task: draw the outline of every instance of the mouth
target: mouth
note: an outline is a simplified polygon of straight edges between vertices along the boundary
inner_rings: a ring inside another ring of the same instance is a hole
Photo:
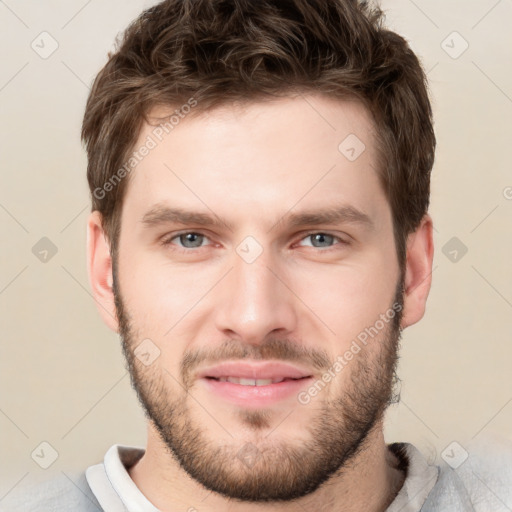
[[[288,381],[292,381],[301,380],[310,377],[308,376],[297,378],[290,378],[286,377],[271,379],[252,379],[239,377],[225,376],[219,378],[215,377],[208,376],[204,378],[221,382],[228,382],[244,386],[266,386],[283,382]]]
[[[271,405],[286,400],[296,399],[298,393],[313,380],[313,373],[308,369],[280,362],[239,362],[229,361],[212,367],[206,368],[197,375],[198,379],[210,394],[217,398],[245,408],[255,408]]]

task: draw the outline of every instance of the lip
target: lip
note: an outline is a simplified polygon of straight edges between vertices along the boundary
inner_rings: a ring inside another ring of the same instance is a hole
[[[203,378],[212,377],[216,378],[227,377],[232,377],[250,379],[270,379],[274,380],[285,379],[302,379],[306,377],[312,377],[312,373],[307,369],[281,362],[246,362],[229,361],[203,369],[198,374],[198,378]]]
[[[280,362],[261,362],[253,363],[232,361],[213,366],[202,370],[198,375],[198,381],[212,394],[235,405],[246,408],[257,408],[271,405],[292,397],[296,398],[301,389],[311,384],[314,375],[307,369]],[[263,379],[279,380],[284,378],[289,380],[258,386],[240,384],[227,381],[214,380],[223,377],[232,377],[258,380]]]

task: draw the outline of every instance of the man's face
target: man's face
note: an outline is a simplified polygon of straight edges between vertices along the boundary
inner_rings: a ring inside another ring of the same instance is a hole
[[[234,498],[257,501],[286,500],[309,494],[338,470],[364,445],[379,421],[389,399],[398,343],[402,281],[395,251],[391,212],[376,173],[377,159],[370,118],[361,105],[314,96],[251,104],[245,108],[225,107],[185,119],[160,142],[152,126],[145,126],[135,150],[151,138],[158,143],[137,166],[125,195],[114,282],[119,326],[135,389],[162,442],[187,473],[209,489]],[[200,214],[202,218],[178,218],[165,208]],[[319,218],[328,210],[341,212],[340,218]],[[212,223],[200,222],[210,216]]]

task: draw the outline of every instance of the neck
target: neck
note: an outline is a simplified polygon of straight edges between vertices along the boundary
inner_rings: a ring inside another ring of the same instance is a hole
[[[235,501],[205,489],[202,485],[190,477],[170,454],[155,430],[150,424],[148,430],[148,440],[146,452],[136,465],[129,469],[130,476],[142,493],[162,512],[169,512],[177,510],[199,510],[206,512],[225,510],[231,512],[301,512],[305,510],[350,512],[364,510],[370,512],[384,512],[395,497],[404,482],[404,473],[398,469],[398,462],[396,458],[386,446],[382,431],[382,423],[378,423],[366,439],[365,447],[327,482],[315,491],[304,497],[289,503],[278,502],[266,503],[246,503]]]

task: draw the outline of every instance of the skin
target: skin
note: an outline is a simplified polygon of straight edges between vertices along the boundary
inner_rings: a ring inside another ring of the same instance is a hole
[[[148,420],[147,453],[128,472],[141,491],[159,510],[242,511],[364,510],[385,511],[405,479],[383,438],[382,423],[400,330],[422,319],[431,282],[433,250],[431,218],[426,214],[417,230],[408,237],[402,313],[395,330],[390,323],[307,405],[293,397],[263,410],[233,405],[212,393],[194,378],[213,352],[220,362],[245,349],[247,358],[286,360],[284,348],[320,379],[323,372],[312,365],[316,355],[331,363],[348,349],[354,339],[393,305],[401,276],[394,244],[391,211],[375,171],[378,164],[371,118],[358,102],[327,99],[319,95],[227,106],[186,118],[141,161],[131,176],[123,205],[115,288],[109,242],[102,230],[99,212],[91,213],[88,223],[88,266],[91,285],[101,316],[110,328],[122,335],[134,382],[149,405],[166,421],[178,442],[195,432],[205,460],[212,454],[210,472],[219,473],[228,487],[222,493],[204,483],[208,470],[197,463],[199,479],[190,475],[191,463],[174,456],[152,419]],[[317,472],[333,463],[327,482],[302,493],[295,489],[297,500],[243,501],[236,493],[259,477],[263,488],[274,491],[272,484],[286,490],[292,474],[299,476],[317,465]],[[226,223],[208,227],[169,222],[148,226],[141,220],[154,205],[165,205],[216,215]],[[286,224],[290,214],[346,204],[366,214],[372,224],[348,221],[295,226]],[[356,407],[366,392],[375,399],[371,404],[378,413],[362,439],[353,438],[343,428],[350,424],[350,417],[361,413]],[[355,134],[367,147],[355,161],[349,161],[337,148],[348,134]],[[134,349],[147,338],[161,351],[158,358],[147,367],[133,356]],[[235,250],[250,235],[260,246],[263,252],[249,264]],[[249,443],[265,455],[249,469],[235,455]],[[185,248],[177,235],[187,231],[205,235],[200,248]],[[302,461],[302,472],[284,455],[299,454],[302,446],[314,447]],[[317,233],[333,235],[319,248],[309,235]],[[183,367],[184,355],[200,355],[197,364]],[[145,124],[136,147],[141,145],[154,128]],[[344,458],[328,445],[346,447]],[[213,458],[214,448],[221,448],[222,457]],[[193,443],[181,452],[192,454]],[[166,115],[160,108],[153,115]]]

